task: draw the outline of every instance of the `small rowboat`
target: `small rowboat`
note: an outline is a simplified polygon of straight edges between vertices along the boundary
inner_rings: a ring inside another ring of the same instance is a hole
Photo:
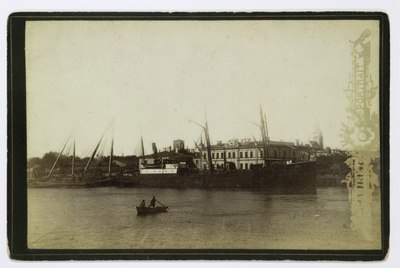
[[[136,207],[137,211],[137,214],[140,215],[154,214],[159,213],[163,213],[168,211],[168,206],[164,206],[162,207],[158,206],[153,208],[147,207]]]

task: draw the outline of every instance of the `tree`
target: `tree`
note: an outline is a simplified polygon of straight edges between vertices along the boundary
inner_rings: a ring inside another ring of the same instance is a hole
[[[330,154],[326,155],[321,155],[317,157],[318,171],[319,174],[328,174],[332,173],[331,166],[335,165],[339,168],[336,172],[340,173],[341,174],[345,174],[349,172],[349,169],[345,162],[348,158],[347,152],[341,151],[336,150]]]
[[[29,159],[28,160],[28,167],[31,167],[37,165],[42,165],[42,159],[38,157],[33,157]]]

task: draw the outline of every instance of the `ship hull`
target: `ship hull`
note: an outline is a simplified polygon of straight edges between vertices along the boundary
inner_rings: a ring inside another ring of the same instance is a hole
[[[275,189],[279,189],[279,193],[284,194],[316,194],[317,177],[317,173],[316,162],[305,162],[301,163],[291,164],[284,166],[279,166],[274,167],[269,170],[264,171],[259,182],[261,188],[274,190]]]
[[[29,181],[27,185],[30,188],[68,188],[91,187],[103,187],[116,186],[117,182],[116,178],[105,178],[101,177],[99,178],[93,178],[87,179],[83,178],[75,179],[71,178],[63,179],[51,179],[47,178],[43,179],[37,179]]]
[[[305,162],[281,166],[276,166],[250,170],[218,172],[211,173],[187,174],[138,174],[131,176],[125,176],[117,178],[116,182],[119,187],[147,187],[170,188],[204,188],[231,189],[235,188],[248,189],[261,189],[270,193],[285,194],[316,194],[316,162]]]
[[[136,207],[138,216],[139,215],[146,215],[153,214],[164,213],[168,211],[168,207],[166,206],[164,207],[152,207],[154,208],[146,207]]]

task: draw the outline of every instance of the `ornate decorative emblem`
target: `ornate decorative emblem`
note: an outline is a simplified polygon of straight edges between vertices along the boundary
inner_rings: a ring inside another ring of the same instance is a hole
[[[373,240],[374,227],[372,221],[372,211],[373,194],[376,188],[379,187],[379,180],[378,176],[374,170],[374,161],[379,158],[379,116],[375,113],[371,113],[371,102],[375,96],[377,91],[377,86],[373,86],[373,82],[369,73],[370,53],[370,41],[367,40],[371,33],[367,28],[357,40],[352,42],[353,46],[351,51],[352,63],[352,70],[346,92],[350,104],[347,110],[348,114],[348,121],[346,124],[342,123],[342,129],[341,140],[343,145],[350,150],[350,156],[346,162],[351,170],[344,180],[348,188],[352,214],[351,219],[352,223],[351,228],[361,234],[366,240]]]

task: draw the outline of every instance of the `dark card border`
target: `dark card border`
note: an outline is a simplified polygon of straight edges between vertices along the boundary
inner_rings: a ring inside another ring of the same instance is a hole
[[[18,12],[10,15],[8,19],[8,42],[7,99],[8,103],[7,120],[8,149],[7,156],[7,221],[7,229],[9,252],[11,258],[18,260],[308,260],[375,261],[382,260],[386,257],[389,246],[389,113],[390,53],[389,20],[387,14],[380,12],[258,12],[251,13],[237,12],[207,13],[184,13],[98,12]],[[36,20],[350,20],[380,20],[380,72],[379,77],[381,170],[382,250],[241,250],[212,250],[208,249],[200,250],[42,250],[27,249],[27,188],[26,184],[27,156],[26,97],[25,42],[25,22]]]

